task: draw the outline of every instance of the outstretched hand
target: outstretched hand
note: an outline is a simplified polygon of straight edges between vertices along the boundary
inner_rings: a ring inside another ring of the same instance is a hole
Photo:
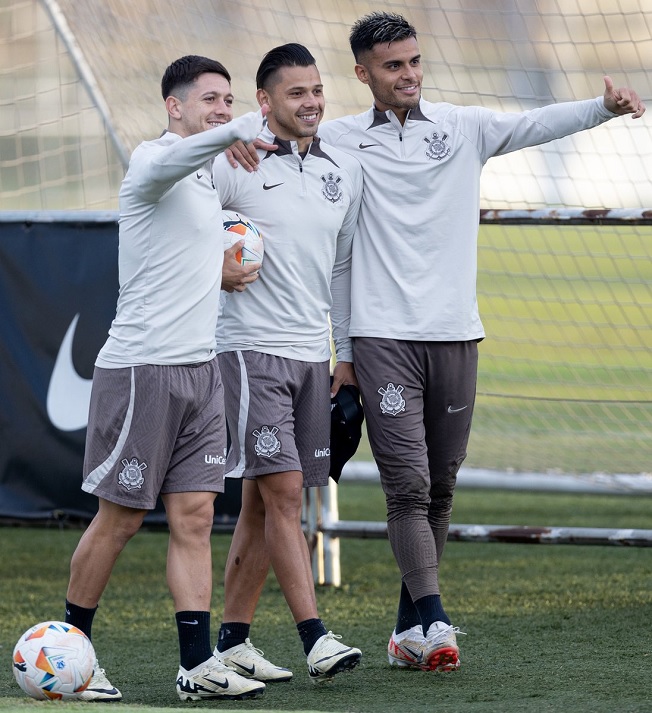
[[[631,114],[633,119],[639,118],[645,113],[646,109],[645,105],[638,95],[633,89],[627,88],[623,88],[615,89],[611,78],[607,74],[603,78],[605,83],[604,104],[605,108],[614,113],[620,115]]]

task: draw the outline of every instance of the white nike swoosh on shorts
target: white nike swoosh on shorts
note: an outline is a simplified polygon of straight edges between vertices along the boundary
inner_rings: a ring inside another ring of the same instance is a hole
[[[46,405],[48,417],[53,425],[58,429],[64,431],[72,431],[82,429],[87,426],[92,383],[92,379],[85,379],[78,374],[73,364],[72,349],[76,327],[79,317],[78,313],[73,319],[65,335],[58,353],[49,383]]]

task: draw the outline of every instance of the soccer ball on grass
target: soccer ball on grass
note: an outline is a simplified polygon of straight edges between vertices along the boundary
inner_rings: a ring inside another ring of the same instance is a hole
[[[13,651],[13,672],[18,685],[30,697],[41,700],[54,699],[74,700],[89,684],[93,674],[95,659],[95,653],[91,642],[81,630],[67,623],[55,621],[48,621],[37,624],[29,629],[20,637]]]

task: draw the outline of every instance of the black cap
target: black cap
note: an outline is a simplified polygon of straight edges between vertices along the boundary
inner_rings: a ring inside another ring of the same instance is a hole
[[[331,427],[330,450],[330,476],[335,482],[339,481],[344,465],[356,452],[360,442],[362,433],[362,424],[364,419],[363,408],[361,404],[359,388],[346,383],[340,387],[335,397],[331,399]]]

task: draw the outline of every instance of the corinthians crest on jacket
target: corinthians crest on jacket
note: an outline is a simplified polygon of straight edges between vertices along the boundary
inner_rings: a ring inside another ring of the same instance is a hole
[[[342,190],[339,184],[341,183],[342,179],[339,175],[335,176],[331,171],[329,173],[322,175],[321,178],[324,183],[322,190],[322,195],[328,200],[333,203],[336,203],[342,200],[343,194]]]
[[[451,147],[446,143],[449,137],[446,133],[439,134],[438,132],[433,132],[430,138],[424,136],[424,141],[428,144],[428,148],[426,150],[426,157],[440,161],[451,153]]]

